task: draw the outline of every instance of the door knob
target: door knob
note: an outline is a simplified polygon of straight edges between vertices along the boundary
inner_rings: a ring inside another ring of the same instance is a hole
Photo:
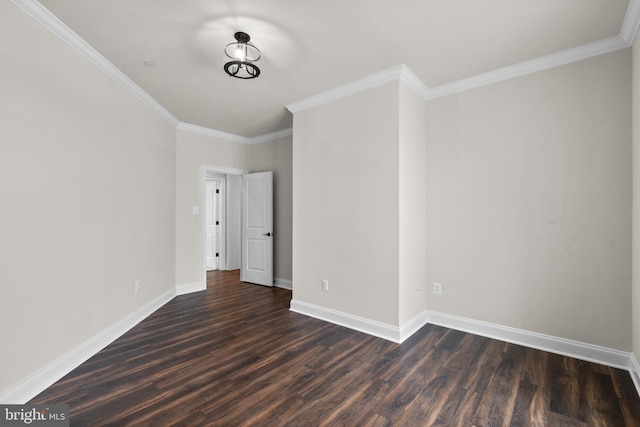
[[[268,233],[264,233],[263,235],[268,237],[272,235],[271,234],[269,231]]]

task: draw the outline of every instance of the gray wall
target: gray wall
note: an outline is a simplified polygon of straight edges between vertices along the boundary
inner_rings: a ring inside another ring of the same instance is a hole
[[[274,189],[274,278],[292,281],[292,137],[288,136],[277,140],[251,145],[250,171],[254,172],[273,171]]]
[[[287,195],[291,187],[291,137],[256,147],[187,132],[177,129],[9,2],[0,3],[0,20],[9,38],[0,39],[2,66],[0,110],[4,125],[0,128],[0,201],[0,284],[0,324],[7,342],[0,353],[0,394],[26,378],[179,285],[190,285],[201,281],[200,216],[192,213],[194,205],[202,209],[200,183],[201,164],[249,170],[252,163],[278,171],[278,205],[280,234],[287,236]],[[280,278],[291,279],[291,241],[285,237],[276,248]],[[139,292],[134,291],[135,281],[140,283]]]
[[[174,287],[175,215],[175,128],[135,98],[9,2],[0,2],[0,20],[5,36],[0,41],[1,70],[0,125],[0,285],[0,323],[4,340],[0,354],[0,392],[6,390],[44,366]],[[139,293],[134,292],[134,281],[140,281]]]
[[[637,207],[632,218],[633,183],[640,185],[637,170],[632,180],[632,146],[640,144],[637,122],[631,137],[632,76],[634,111],[638,111],[640,79],[638,46],[633,47],[633,77],[630,49],[420,104],[401,84],[389,84],[295,115],[294,130],[312,136],[306,144],[292,146],[291,138],[250,146],[177,130],[7,1],[0,4],[0,20],[9,38],[1,39],[2,74],[0,168],[0,255],[0,324],[5,325],[0,360],[0,392],[8,388],[177,285],[187,285],[201,281],[200,217],[192,215],[192,206],[200,206],[200,165],[205,164],[252,170],[276,171],[276,277],[294,280],[294,297],[391,325],[402,323],[422,307],[437,311],[553,335],[640,354],[640,314],[640,282],[636,273],[631,287],[631,269],[640,265],[631,250],[632,236],[637,248],[640,225]],[[402,146],[418,153],[416,141],[424,131],[423,169],[414,156],[402,155]],[[429,292],[433,280],[444,284],[443,296],[436,297]],[[410,256],[424,252],[424,271]],[[330,292],[320,291],[321,279],[330,279]],[[423,173],[424,185],[408,188]],[[380,225],[390,220],[395,228],[380,231]],[[414,117],[417,111],[425,119],[423,128]],[[416,211],[424,218],[423,224],[415,224]],[[140,292],[133,292],[134,281],[140,281]],[[417,230],[412,240],[407,230]]]
[[[425,149],[425,107],[423,99],[402,83],[394,81],[384,85],[296,113],[294,117],[294,279],[293,298],[297,302],[315,305],[371,320],[393,327],[399,327],[424,311],[425,287]],[[329,292],[322,291],[320,282],[329,279]]]
[[[631,138],[631,49],[625,50],[426,102],[424,154],[418,167],[412,162],[398,167],[398,144],[394,145],[393,130],[406,128],[393,119],[397,113],[402,120],[423,109],[419,106],[395,110],[397,85],[387,84],[294,114],[294,299],[394,326],[409,319],[395,310],[409,305],[408,314],[420,308],[627,351],[632,349],[631,256],[632,151]],[[413,270],[415,290],[403,285],[396,274],[409,271],[402,261],[408,252],[403,244],[408,233],[385,224],[405,225],[413,209],[424,212],[422,227],[415,228],[414,249],[426,244],[425,273]],[[411,173],[419,177],[422,170],[426,208],[404,193],[415,190]],[[430,292],[432,282],[443,283],[443,294],[439,297]],[[337,284],[327,292],[320,291],[321,278]],[[426,287],[425,297],[416,303],[410,299]],[[420,135],[420,126],[407,127]]]
[[[201,251],[201,216],[193,214],[193,207],[197,205],[202,213],[201,198],[201,169],[203,164],[227,168],[248,170],[252,172],[268,170],[274,171],[274,226],[278,229],[274,247],[274,277],[291,281],[291,165],[292,137],[288,136],[272,141],[252,145],[229,141],[211,136],[177,130],[177,162],[176,234],[176,282],[178,286],[202,282]],[[231,252],[238,248],[227,247]]]
[[[175,204],[176,214],[176,285],[181,286],[202,283],[202,221],[200,215],[193,215],[193,207],[197,207],[203,213],[201,181],[202,165],[216,166],[237,169],[249,170],[250,158],[250,145],[225,140],[182,130],[177,130],[177,144],[176,167],[177,171],[176,184],[177,191]]]
[[[398,294],[399,243],[398,236],[398,155],[399,102],[398,82],[393,82],[294,114],[293,175],[293,299],[387,324],[397,326],[399,317]],[[322,291],[320,282],[324,279],[329,280],[329,292]]]
[[[435,100],[427,103],[427,279],[443,283],[443,296],[428,295],[427,309],[627,351],[631,351],[631,51],[622,51]]]
[[[425,218],[427,213],[426,198],[426,171],[424,163],[426,152],[426,133],[425,116],[426,106],[422,98],[402,82],[399,86],[399,103],[398,184],[397,192],[399,207],[399,217],[398,228],[399,248],[398,257],[399,261],[398,282],[399,316],[398,327],[404,324],[424,311],[424,301],[426,293],[426,225]]]

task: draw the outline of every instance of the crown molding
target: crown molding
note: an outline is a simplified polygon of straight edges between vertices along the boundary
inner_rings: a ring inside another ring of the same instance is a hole
[[[217,138],[222,139],[229,141],[248,144],[250,142],[250,138],[245,137],[234,134],[216,130],[196,125],[183,122],[181,122],[177,125],[177,129],[189,132]]]
[[[285,137],[290,136],[294,133],[292,128],[289,128],[269,133],[250,138],[248,144],[257,144],[271,141]]]
[[[421,97],[426,99],[429,89],[406,65],[402,64],[396,66],[325,92],[310,97],[300,101],[289,104],[285,107],[291,112],[294,113],[348,96],[392,81],[399,80],[406,84]]]
[[[166,109],[146,92],[60,20],[36,0],[9,0],[40,25],[78,53],[86,60],[91,63],[104,73],[178,129],[241,143],[254,144],[265,142],[292,135],[292,128],[286,129],[250,138],[203,127],[182,122]]]
[[[559,52],[431,88],[427,87],[406,65],[402,64],[336,88],[287,105],[289,112],[294,113],[354,94],[398,79],[406,84],[424,99],[429,100],[503,81],[630,47],[640,27],[640,0],[630,0],[622,27],[619,35],[611,37]],[[241,143],[250,144],[265,142],[291,135],[291,129],[287,129],[249,138],[182,122],[166,109],[36,0],[9,0],[43,27],[49,31],[141,101],[178,129]]]
[[[406,65],[402,64],[373,75],[285,106],[293,113],[317,106],[382,84],[399,78],[426,101],[526,75],[624,49],[631,46],[640,26],[640,0],[630,0],[620,34],[572,48],[466,78],[431,88],[424,84]]]
[[[640,0],[630,0],[622,27],[620,33],[620,37],[624,39],[630,47],[633,43],[636,35],[640,26]]]
[[[177,129],[189,132],[203,135],[217,138],[229,141],[247,144],[256,144],[270,141],[292,135],[292,128],[289,128],[265,134],[250,138],[200,126],[183,122],[181,122],[177,125]]]
[[[401,65],[400,81],[404,82],[410,88],[417,94],[423,98],[423,99],[427,99],[430,90],[410,69],[405,65]]]
[[[526,75],[601,55],[627,48],[631,45],[620,35],[607,38],[530,60],[431,88],[424,84],[406,65],[402,64],[356,81],[285,106],[290,111],[294,113],[326,103],[398,79],[405,83],[426,101]],[[633,5],[640,4],[640,0],[631,0],[627,17],[631,15]]]
[[[37,1],[33,0],[9,0],[15,5],[42,26],[82,56],[86,60],[91,63],[149,107],[174,126],[179,125],[179,120],[146,92],[135,83],[68,27],[47,9]]]
[[[403,65],[399,65],[394,67],[374,74],[352,82],[293,103],[286,105],[286,107],[291,113],[295,113],[345,97],[389,82],[399,79],[402,73],[403,68],[407,67]]]
[[[429,100],[503,81],[552,68],[620,50],[630,46],[620,35],[607,38],[552,54],[484,73],[429,89],[425,100]]]

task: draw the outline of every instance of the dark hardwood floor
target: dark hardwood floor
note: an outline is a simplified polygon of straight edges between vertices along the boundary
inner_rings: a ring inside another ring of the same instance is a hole
[[[432,426],[640,426],[640,401],[628,372],[431,325],[426,326],[400,345],[288,311],[291,291],[242,283],[237,271],[210,273],[208,291],[177,297],[78,368],[33,399],[31,403],[69,403],[72,426],[133,425],[166,426],[246,426]]]

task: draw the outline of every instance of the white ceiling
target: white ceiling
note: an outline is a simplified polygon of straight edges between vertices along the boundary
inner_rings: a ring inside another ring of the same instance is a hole
[[[291,128],[292,118],[287,105],[404,63],[428,88],[436,88],[484,73],[620,35],[631,19],[637,29],[638,0],[618,0],[397,0],[184,0],[39,0],[41,4],[145,91],[181,122],[249,138]],[[263,54],[260,77],[252,81],[230,78],[223,70],[221,56],[224,46],[233,41],[235,31],[246,31]],[[145,67],[144,61],[152,61],[156,67]],[[24,3],[30,0],[11,0],[15,3]]]

